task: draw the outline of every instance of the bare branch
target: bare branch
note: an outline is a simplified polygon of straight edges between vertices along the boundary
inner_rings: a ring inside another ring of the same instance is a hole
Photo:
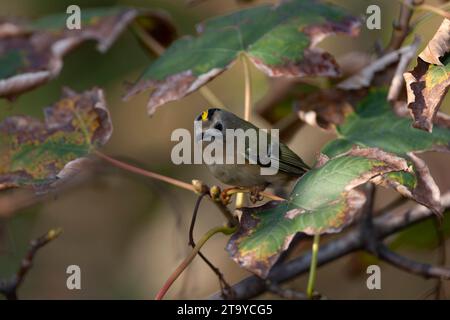
[[[217,267],[200,251],[198,251],[198,254],[201,258],[217,276],[218,278],[222,294],[222,296],[226,299],[233,296],[233,293],[231,287],[225,279],[223,274],[218,267]],[[201,193],[198,198],[195,205],[193,213],[189,230],[189,244],[194,250],[196,245],[193,234],[196,220],[200,204],[204,196],[209,193]]]
[[[416,274],[422,276],[426,278],[437,278],[446,280],[450,279],[450,269],[446,268],[418,262],[402,256],[392,251],[387,247],[383,244],[379,244],[377,250],[378,256],[383,260],[393,265],[410,273]]]
[[[420,43],[420,38],[416,37],[413,43],[406,48],[410,48],[402,54],[394,75],[392,79],[388,94],[388,101],[395,101],[399,96],[402,90],[404,90],[404,81],[403,74],[408,66],[409,63],[413,58]]]
[[[302,292],[300,292],[290,289],[283,288],[280,286],[274,283],[268,282],[267,285],[268,291],[269,291],[275,294],[284,299],[293,300],[307,300],[308,298],[306,294]]]
[[[405,0],[401,6],[398,20],[393,23],[393,29],[390,41],[386,48],[386,52],[391,52],[396,50],[401,47],[403,42],[409,34],[410,30],[409,22],[410,22],[413,12],[414,0]]]
[[[25,277],[30,270],[33,264],[33,260],[35,256],[39,249],[43,247],[51,241],[57,238],[61,233],[61,229],[52,229],[42,236],[32,241],[31,241],[29,250],[22,261],[19,269],[15,275],[11,279],[7,280],[0,280],[0,293],[5,295],[6,299],[11,300],[18,300],[17,292],[18,288],[23,282]]]

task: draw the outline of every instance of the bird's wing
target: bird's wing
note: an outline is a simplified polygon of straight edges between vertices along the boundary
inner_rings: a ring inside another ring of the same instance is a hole
[[[284,144],[280,142],[279,147],[279,156],[278,154],[279,161],[278,166],[280,171],[284,172],[291,175],[301,176],[311,168],[296,154]],[[259,165],[263,167],[270,167],[271,163],[263,164],[259,157],[259,153],[255,153],[257,154],[257,159],[251,159]],[[247,146],[246,151],[244,156],[246,160],[250,160],[253,154]],[[270,146],[267,153],[271,161],[277,160],[275,156],[270,154]]]
[[[304,162],[300,157],[291,150],[284,144],[280,142],[279,161],[279,170],[285,172],[289,174],[300,175],[298,176],[302,175],[311,168],[306,164]]]

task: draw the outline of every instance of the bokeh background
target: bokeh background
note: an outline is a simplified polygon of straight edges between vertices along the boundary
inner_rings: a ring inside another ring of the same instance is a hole
[[[16,271],[30,240],[55,227],[61,227],[64,234],[39,252],[32,270],[19,290],[19,297],[27,299],[145,299],[153,297],[164,281],[189,251],[187,244],[188,228],[196,196],[190,192],[101,165],[87,180],[74,187],[54,195],[45,201],[16,211],[12,216],[0,219],[0,278],[7,278]],[[170,140],[171,132],[178,127],[192,130],[192,120],[209,105],[197,92],[177,102],[170,103],[159,109],[153,117],[148,117],[145,109],[148,93],[143,93],[126,103],[121,100],[127,82],[134,81],[152,60],[139,45],[132,33],[126,30],[106,54],[96,52],[94,43],[86,43],[66,57],[61,75],[55,80],[12,101],[0,100],[0,118],[17,114],[27,114],[42,118],[42,109],[58,99],[63,85],[81,92],[96,85],[104,88],[114,127],[113,137],[102,151],[110,155],[132,159],[155,171],[186,181],[199,179],[211,185],[218,183],[202,165],[172,165],[169,154],[174,144]],[[355,253],[319,269],[316,289],[331,299],[420,299],[435,285],[434,280],[427,280],[405,273],[381,262],[383,289],[370,291],[366,286],[366,265],[377,262],[375,258],[359,253]],[[184,0],[101,1],[31,0],[4,1],[0,2],[0,16],[38,17],[57,12],[64,12],[68,5],[76,4],[83,8],[120,4],[164,9],[171,14],[180,34],[193,34],[195,24],[207,18],[267,1],[242,2],[231,0],[208,0],[194,6],[187,6]],[[392,22],[397,16],[399,4],[392,0],[379,1],[333,0],[355,15],[362,16],[369,4],[381,6],[382,30],[369,30],[363,26],[361,36],[356,39],[340,36],[331,37],[319,44],[341,60],[350,50],[372,53],[376,40],[385,45],[391,33]],[[200,259],[196,259],[168,293],[169,298],[204,298],[220,289],[216,277]],[[233,67],[214,80],[209,86],[231,111],[243,116],[244,84],[242,67],[238,61]],[[432,224],[424,224],[402,236],[408,240],[398,243],[396,250],[424,262],[437,262],[437,257]],[[311,164],[322,146],[334,136],[305,125],[288,143],[291,148]],[[234,283],[249,275],[229,258],[224,249],[227,240],[226,236],[219,235],[208,242],[203,251],[222,271],[229,282]],[[450,189],[449,155],[424,154],[425,158],[442,192]],[[210,228],[223,222],[221,215],[207,200],[201,206],[196,232],[197,237]],[[252,66],[254,97],[255,103],[269,92],[270,80]],[[66,267],[72,264],[80,265],[82,274],[81,290],[66,289]],[[441,22],[441,17],[433,17],[416,29],[424,41],[432,36]],[[376,206],[381,207],[398,197],[394,191],[379,189]],[[306,290],[306,275],[287,284],[291,289]],[[0,194],[0,210],[7,210],[8,201],[14,193]],[[310,248],[310,240],[304,240],[295,252],[300,253]],[[269,126],[254,113],[252,120],[261,127]],[[444,111],[450,112],[448,97],[443,104]],[[433,5],[443,1],[426,1]],[[267,293],[264,298],[277,298]]]

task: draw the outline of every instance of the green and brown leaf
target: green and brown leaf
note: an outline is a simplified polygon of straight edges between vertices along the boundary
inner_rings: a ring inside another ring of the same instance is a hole
[[[314,0],[285,0],[275,6],[265,5],[239,11],[235,13],[209,20],[197,27],[199,37],[185,37],[177,41],[156,61],[147,69],[137,82],[128,92],[125,98],[126,99],[148,88],[156,89],[152,92],[148,105],[148,111],[151,115],[157,107],[167,102],[179,99],[194,91],[230,67],[240,54],[245,53],[256,66],[271,77],[287,76],[291,77],[314,76],[336,76],[340,74],[333,56],[315,47],[325,36],[336,33],[357,34],[359,23],[356,19],[345,14],[339,7]]]
[[[109,139],[112,133],[112,124],[103,94],[101,89],[96,88],[79,94],[68,89],[64,90],[62,99],[44,110],[45,123],[28,116],[14,116],[6,118],[0,125],[0,189],[29,185],[33,185],[43,191],[59,178],[64,178],[72,175],[74,170],[83,162],[86,156],[96,148],[105,144]]]
[[[450,85],[450,20],[445,18],[435,35],[422,52],[417,59],[417,66],[410,72],[404,73],[408,97],[408,108],[410,109],[414,119],[413,126],[417,128],[431,132],[433,128],[433,120],[447,92]]]
[[[355,188],[381,175],[391,172],[405,171],[409,170],[406,160],[402,158],[378,149],[371,148],[363,149],[355,148],[344,154],[330,159],[322,158],[317,167],[309,171],[298,181],[287,202],[272,202],[257,208],[244,208],[239,229],[230,239],[227,248],[233,259],[242,266],[264,278],[283,251],[287,249],[292,238],[297,232],[303,232],[310,235],[315,234],[338,232],[352,221],[355,215],[365,202],[365,195]]]
[[[355,107],[353,112],[347,114],[343,123],[335,127],[339,138],[332,141],[323,147],[322,152],[328,156],[332,157],[347,151],[353,146],[370,147],[379,148],[406,158],[414,168],[414,173],[400,173],[390,174],[378,179],[378,183],[390,185],[403,194],[430,208],[437,214],[441,213],[440,198],[440,192],[425,163],[414,154],[431,150],[441,151],[450,151],[450,128],[442,120],[432,133],[411,128],[411,120],[407,117],[402,117],[396,114],[387,100],[386,90],[374,90]]]
[[[60,73],[63,65],[63,57],[82,43],[88,40],[93,40],[97,42],[99,51],[104,52],[109,48],[130,23],[136,20],[146,31],[150,33],[163,43],[167,43],[174,39],[174,28],[167,16],[162,12],[153,10],[122,7],[106,7],[104,8],[83,9],[81,17],[81,29],[68,30],[66,24],[67,14],[57,14],[45,17],[31,23],[0,19],[0,97],[10,98],[41,85],[54,78]]]

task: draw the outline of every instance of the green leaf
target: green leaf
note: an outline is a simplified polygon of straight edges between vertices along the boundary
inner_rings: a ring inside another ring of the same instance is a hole
[[[354,112],[347,114],[344,123],[335,127],[339,138],[339,139],[331,141],[322,150],[323,153],[330,157],[334,156],[343,152],[353,145],[358,145],[364,147],[374,147],[382,149],[389,152],[404,156],[411,152],[420,152],[434,150],[450,149],[450,128],[438,127],[431,134],[412,128],[410,119],[396,115],[386,98],[386,90],[382,89],[371,91],[368,96],[357,105]]]
[[[271,267],[275,263],[282,251],[286,250],[293,236],[298,232],[310,234],[338,232],[352,221],[355,215],[365,202],[365,197],[363,193],[354,189],[359,186],[382,174],[395,171],[408,171],[408,166],[404,159],[377,149],[353,149],[347,153],[329,160],[322,158],[319,162],[319,166],[308,171],[297,183],[288,200],[280,203],[272,202],[257,208],[244,208],[239,229],[230,239],[227,248],[234,260],[244,267],[262,277],[266,277]]]
[[[198,37],[185,37],[178,40],[156,61],[146,70],[137,82],[128,92],[126,98],[148,88],[156,89],[151,95],[148,105],[148,110],[151,115],[157,107],[167,102],[179,99],[194,91],[231,66],[240,53],[245,53],[254,64],[271,77],[288,76],[294,77],[305,76],[335,76],[339,74],[336,62],[331,55],[314,47],[326,35],[340,32],[352,35],[357,35],[359,23],[336,6],[313,0],[286,0],[275,6],[265,5],[243,10],[209,20],[197,27]]]
[[[95,89],[78,94],[68,89],[65,89],[61,100],[44,110],[45,116],[45,122],[26,116],[14,116],[6,118],[0,125],[0,189],[28,185],[39,186],[40,190],[44,190],[59,178],[69,177],[84,161],[84,157],[96,148],[106,143],[112,134],[112,125],[101,88]]]
[[[433,150],[446,151],[450,150],[450,128],[443,126],[436,126],[432,133],[425,132],[411,127],[411,120],[405,117],[401,117],[394,113],[393,109],[386,99],[386,90],[372,90],[368,96],[356,106],[354,112],[347,113],[344,122],[336,127],[338,138],[325,145],[321,152],[330,157],[346,152],[354,145],[379,148],[389,152],[397,154],[408,159],[414,168],[414,172],[389,174],[379,178],[379,183],[392,186],[404,195],[430,208],[436,213],[440,213],[442,209],[440,203],[440,192],[425,163],[413,153]]]
[[[166,15],[162,12],[154,10],[123,7],[106,7],[100,8],[83,9],[81,15],[81,29],[68,30],[66,25],[68,14],[64,13],[51,15],[29,23],[20,23],[6,19],[0,19],[0,29],[7,31],[0,33],[0,97],[13,97],[21,93],[32,89],[56,77],[61,71],[63,64],[63,57],[82,43],[89,40],[97,41],[99,51],[106,52],[109,48],[130,23],[136,20],[150,33],[163,42],[173,38],[174,28]]]

